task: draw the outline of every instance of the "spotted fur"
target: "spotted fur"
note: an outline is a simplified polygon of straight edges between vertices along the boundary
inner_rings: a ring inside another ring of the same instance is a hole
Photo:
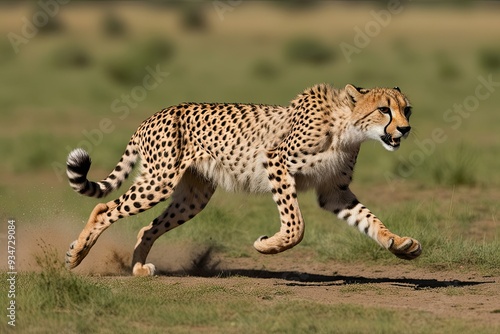
[[[159,236],[191,219],[205,207],[218,185],[229,191],[270,192],[278,208],[281,223],[279,231],[271,237],[263,236],[255,241],[254,246],[260,253],[269,254],[281,252],[298,244],[304,236],[304,223],[297,199],[297,191],[312,188],[316,190],[320,207],[333,213],[403,259],[413,259],[421,254],[420,242],[408,237],[400,237],[389,231],[371,211],[360,203],[349,188],[357,156],[362,142],[368,139],[378,140],[388,151],[396,150],[410,131],[409,119],[411,108],[408,99],[396,88],[363,89],[348,85],[343,89],[336,89],[323,83],[304,91],[287,106],[244,104],[188,103],[163,109],[142,123],[130,140],[120,161],[106,179],[95,183],[86,179],[91,163],[89,155],[81,149],[72,150],[67,161],[67,172],[71,187],[82,195],[101,198],[120,187],[138,161],[141,171],[133,185],[118,199],[96,205],[87,224],[77,239],[71,245],[66,257],[67,267],[74,268],[83,260],[102,232],[118,219],[142,212],[169,198],[172,200],[163,213],[140,231],[134,252],[132,266],[134,275],[153,275],[155,267],[145,262],[152,245]]]

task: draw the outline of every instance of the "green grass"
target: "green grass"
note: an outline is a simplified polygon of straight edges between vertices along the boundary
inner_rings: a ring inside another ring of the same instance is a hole
[[[469,186],[473,186],[477,184],[478,180],[478,176],[476,172],[477,166],[475,155],[472,150],[465,148],[463,144],[453,149],[442,152],[440,151],[436,153],[436,157],[427,161],[422,167],[422,171],[431,176],[430,181],[435,184],[454,186],[460,186],[464,185]]]
[[[398,333],[407,329],[408,323],[413,324],[413,333],[453,333],[459,331],[487,332],[487,327],[469,324],[463,320],[440,318],[424,312],[404,311],[349,305],[331,305],[297,299],[286,287],[267,287],[249,286],[246,278],[235,277],[223,279],[230,280],[230,284],[198,284],[194,286],[187,286],[180,283],[166,283],[160,278],[98,278],[79,276],[65,270],[51,251],[47,249],[38,261],[42,269],[40,273],[30,272],[19,273],[17,277],[17,321],[16,329],[25,332],[55,332],[64,328],[64,333],[114,333],[119,332],[154,333],[186,333],[199,330],[209,333],[238,333],[242,331],[249,333],[261,333],[263,328],[272,333],[329,333],[333,332],[352,333],[366,332],[383,333]],[[354,286],[341,293],[360,293]],[[3,293],[0,300],[3,306],[7,299]],[[0,277],[4,281],[7,275],[2,273]],[[4,328],[8,325],[1,323]]]

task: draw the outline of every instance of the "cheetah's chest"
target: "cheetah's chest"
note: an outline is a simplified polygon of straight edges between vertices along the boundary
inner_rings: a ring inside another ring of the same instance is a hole
[[[294,177],[296,184],[296,188],[299,190],[305,190],[329,183],[334,183],[344,178],[349,178],[352,174],[354,163],[350,156],[343,153],[339,153],[334,151],[329,151],[304,157],[297,164],[289,164],[289,171]]]

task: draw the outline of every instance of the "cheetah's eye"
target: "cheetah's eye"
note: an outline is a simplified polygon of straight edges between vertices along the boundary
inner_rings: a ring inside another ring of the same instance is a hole
[[[390,112],[390,108],[388,107],[379,107],[378,109],[381,113],[385,114],[389,114]]]
[[[404,114],[407,119],[408,121],[412,113],[412,108],[409,106],[408,106],[404,108]]]

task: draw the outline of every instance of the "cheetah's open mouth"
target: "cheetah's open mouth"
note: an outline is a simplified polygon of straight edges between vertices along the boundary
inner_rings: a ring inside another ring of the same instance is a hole
[[[401,138],[402,137],[397,138],[393,138],[391,135],[387,134],[381,136],[382,141],[389,146],[394,147],[392,148],[397,148],[400,146]]]

